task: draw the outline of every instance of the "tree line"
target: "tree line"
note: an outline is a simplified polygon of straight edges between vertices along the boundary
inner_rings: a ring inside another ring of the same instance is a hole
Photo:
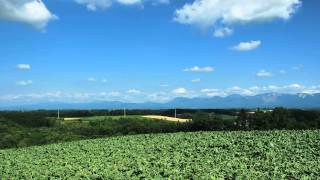
[[[276,108],[271,111],[267,111],[259,109],[253,111],[244,109],[210,110],[199,110],[181,109],[177,110],[178,117],[192,119],[187,123],[179,123],[160,120],[151,120],[139,117],[118,118],[114,119],[109,116],[123,115],[121,110],[110,111],[106,110],[80,111],[61,111],[61,116],[66,117],[76,117],[105,116],[104,119],[90,121],[87,123],[60,123],[64,121],[55,119],[57,111],[29,111],[25,112],[11,111],[4,111],[0,112],[0,148],[12,148],[61,142],[84,139],[124,135],[151,133],[191,132],[196,131],[236,131],[240,130],[244,131],[253,130],[281,130],[286,129],[290,130],[295,129],[320,129],[320,111],[316,110],[304,110],[296,109]],[[152,114],[157,115],[174,116],[174,110],[129,110],[126,115],[148,115]]]

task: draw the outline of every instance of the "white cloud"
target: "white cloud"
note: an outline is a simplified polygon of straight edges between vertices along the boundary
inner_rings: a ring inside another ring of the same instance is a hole
[[[142,92],[140,90],[132,89],[131,89],[127,91],[127,93],[132,94],[140,94]]]
[[[320,92],[320,86],[316,86],[306,87],[302,85],[295,83],[295,84],[280,86],[271,85],[267,86],[255,86],[247,88],[244,88],[237,86],[232,87],[224,89],[211,89],[209,88],[200,90],[200,93],[210,97],[217,96],[224,97],[229,95],[236,94],[247,96],[251,96],[259,94],[270,93],[290,93],[288,94],[304,93],[311,94]]]
[[[288,85],[290,86],[286,86],[291,89],[300,89],[305,88],[303,86],[297,83],[293,84]]]
[[[27,64],[18,64],[17,63],[16,68],[23,70],[27,70],[31,69],[31,65]]]
[[[86,6],[88,10],[92,11],[96,11],[98,9],[105,9],[111,6],[112,4],[112,0],[75,0],[75,2],[79,4],[84,5]]]
[[[206,88],[208,89],[201,89],[200,92],[205,94],[205,95],[210,97],[219,96],[226,96],[225,92],[219,89],[210,89]]]
[[[250,41],[248,42],[241,42],[237,45],[232,48],[233,49],[239,51],[249,51],[253,50],[257,48],[261,45],[261,41]]]
[[[276,91],[281,88],[279,87],[274,85],[270,85],[269,84],[268,89],[272,91]]]
[[[221,91],[218,89],[201,89],[200,91],[203,93],[214,92]]]
[[[130,5],[141,4],[142,2],[142,0],[116,0],[121,4],[126,5]]]
[[[90,77],[86,80],[92,82],[96,82],[96,79],[92,77]]]
[[[117,91],[113,91],[113,92],[108,93],[108,95],[113,97],[117,97],[121,96],[121,93]]]
[[[160,87],[168,87],[170,85],[166,84],[160,84]]]
[[[303,70],[304,66],[305,65],[301,64],[293,67],[291,68],[296,71],[300,71]]]
[[[44,30],[49,21],[58,19],[58,17],[50,12],[42,1],[43,0],[0,0],[0,19],[2,19],[24,23],[29,24],[40,30]]]
[[[215,69],[214,68],[209,66],[205,67],[203,67],[195,66],[191,68],[187,68],[182,71],[189,72],[213,72]]]
[[[286,70],[280,70],[279,73],[282,74],[286,74],[287,73]]]
[[[255,74],[257,75],[255,76],[260,77],[271,77],[272,75],[272,73],[268,71],[264,70],[261,70]]]
[[[250,89],[243,88],[236,86],[229,88],[225,90],[226,94],[230,95],[233,94],[238,94],[243,95],[250,96],[255,94],[255,92]]]
[[[187,3],[181,8],[176,10],[174,20],[182,24],[187,24],[196,25],[204,27],[214,27],[222,25],[230,25],[247,23],[256,22],[262,22],[271,21],[277,19],[287,20],[297,11],[298,7],[302,4],[300,0],[194,0],[193,3]]]
[[[247,96],[253,96],[253,95],[269,93],[271,95],[266,100],[272,99],[272,96],[283,93],[290,94],[299,94],[299,97],[303,98],[307,96],[308,94],[311,95],[316,93],[320,93],[320,85],[306,86],[302,85],[298,83],[292,83],[292,84],[280,86],[278,85],[256,86],[248,87],[248,88],[236,86],[230,88],[220,89],[214,88],[210,88],[202,89],[198,91],[187,90],[184,88],[178,88],[174,90],[170,93],[165,91],[148,93],[143,94],[142,99],[132,99],[131,96],[127,96],[118,91],[89,93],[85,92],[78,92],[70,93],[58,91],[54,92],[41,92],[25,94],[4,94],[0,95],[0,102],[4,104],[8,104],[14,102],[21,104],[25,103],[46,102],[50,101],[63,102],[82,102],[105,101],[112,101],[135,102],[144,102],[148,101],[157,102],[165,102],[170,100],[176,97],[189,97],[189,98],[205,96],[211,97],[216,96],[220,97],[224,97],[229,95],[236,94]],[[29,83],[23,83],[24,85]]]
[[[17,81],[16,84],[21,86],[25,86],[33,84],[33,81],[31,80],[24,80],[20,81]]]
[[[112,6],[114,2],[115,3],[116,3],[127,6],[134,5],[142,4],[148,2],[150,2],[154,4],[154,5],[159,4],[168,4],[171,2],[168,0],[73,0],[78,4],[86,6],[88,10],[93,11],[95,11],[99,9],[103,10],[108,8]]]
[[[155,92],[157,93],[152,93],[147,95],[148,99],[150,99],[150,101],[163,102],[165,102],[171,99],[170,95],[169,95],[165,92]]]
[[[184,88],[179,88],[172,90],[172,93],[176,95],[182,95],[187,93],[187,90]]]
[[[302,93],[311,94],[313,94],[320,93],[320,85],[318,86],[305,87],[302,91]]]
[[[107,83],[107,79],[102,79],[101,82],[103,83]]]
[[[199,78],[195,79],[190,80],[192,81],[190,82],[195,83],[201,82],[201,79]]]
[[[214,37],[222,38],[228,36],[232,35],[233,33],[233,29],[227,28],[229,27],[225,27],[223,28],[219,28],[214,31]]]

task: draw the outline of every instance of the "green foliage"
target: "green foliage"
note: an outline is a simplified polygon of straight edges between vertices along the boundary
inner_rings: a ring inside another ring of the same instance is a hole
[[[236,128],[239,130],[247,130],[249,125],[248,122],[249,124],[248,116],[249,118],[248,112],[246,110],[242,109],[241,109],[239,113],[238,117],[235,124],[236,124]]]
[[[225,128],[224,121],[213,113],[206,113],[202,111],[197,111],[199,112],[195,113],[190,124],[190,130],[197,131],[203,131],[218,130],[222,130]]]
[[[12,111],[8,112],[2,112],[0,113],[0,117],[4,118],[22,126],[29,127],[52,127],[55,125],[55,121],[45,116],[45,113],[37,112],[38,111],[22,112],[17,112]]]
[[[5,179],[318,179],[320,175],[320,155],[319,151],[320,143],[320,130],[314,131],[285,131],[207,132],[165,134],[122,136],[104,139],[88,140],[20,149],[0,150],[0,178]]]
[[[66,122],[57,121],[53,116],[57,111],[29,111],[25,112],[11,111],[0,111],[0,149],[22,147],[69,141],[81,139],[86,139],[113,136],[139,134],[164,133],[194,131],[241,130],[268,130],[285,129],[289,130],[320,129],[320,111],[314,110],[304,110],[294,109],[276,108],[272,111],[254,110],[238,110],[234,109],[226,110],[199,110],[177,109],[178,117],[188,117],[192,116],[192,121],[185,123],[178,123],[159,120],[152,120],[140,117],[142,115],[132,115],[133,113],[152,114],[174,114],[174,110],[132,110],[128,111],[129,115],[125,118],[118,115],[122,111],[94,110],[80,110],[70,111],[72,110],[61,111],[62,117],[73,117],[69,115],[82,115],[86,117],[81,117],[82,121]],[[107,114],[102,116],[95,116],[101,114]],[[113,116],[109,115],[116,114]]]

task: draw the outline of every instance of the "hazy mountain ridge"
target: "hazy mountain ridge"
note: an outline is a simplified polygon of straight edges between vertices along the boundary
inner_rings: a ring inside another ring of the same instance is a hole
[[[65,109],[120,109],[124,108],[131,109],[159,109],[182,108],[258,108],[256,107],[265,108],[269,108],[281,106],[291,108],[320,108],[320,93],[316,94],[288,94],[268,93],[266,94],[261,94],[253,96],[244,96],[236,94],[225,97],[214,97],[206,98],[202,97],[192,98],[184,98],[182,97],[176,98],[168,102],[164,103],[147,102],[141,103],[128,103],[117,101],[101,101],[82,103],[71,103],[53,102],[33,104],[16,106],[1,106],[0,109],[18,110],[25,109],[23,110],[42,109],[58,109],[56,108]]]

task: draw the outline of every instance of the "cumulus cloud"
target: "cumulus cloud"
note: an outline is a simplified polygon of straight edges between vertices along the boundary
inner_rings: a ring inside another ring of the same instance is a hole
[[[157,92],[149,94],[147,96],[150,101],[163,102],[165,102],[171,99],[170,95],[169,95],[165,92]]]
[[[320,86],[304,86],[298,83],[294,83],[292,84],[280,86],[271,85],[265,86],[254,86],[247,88],[236,86],[224,89],[220,89],[208,88],[200,90],[200,94],[210,97],[216,96],[223,97],[234,94],[237,94],[247,96],[251,96],[260,94],[271,93],[281,93],[298,94],[296,93],[303,94],[311,94],[320,93]]]
[[[250,41],[248,42],[241,42],[237,45],[232,48],[233,50],[240,51],[249,51],[253,50],[257,48],[261,45],[261,41]]]
[[[269,1],[261,0],[195,0],[192,4],[188,3],[184,5],[181,9],[176,10],[174,19],[179,23],[188,24],[197,24],[205,26],[213,26],[218,23],[227,24],[239,23],[260,22],[276,19],[282,19],[286,20],[290,18],[292,14],[296,12],[297,9],[301,4],[300,0],[267,0]]]
[[[183,88],[179,88],[172,90],[172,93],[176,95],[182,95],[187,93],[187,89]]]
[[[192,79],[191,81],[192,83],[196,83],[201,82],[201,79],[199,78],[195,78],[197,79]]]
[[[120,4],[129,5],[139,4],[142,3],[142,0],[117,0]]]
[[[225,27],[223,28],[219,28],[214,31],[214,37],[221,38],[232,35],[233,33],[233,29],[227,28],[229,27]]]
[[[86,6],[88,10],[92,11],[96,11],[98,9],[105,9],[111,6],[112,4],[112,0],[75,0],[75,2],[79,4],[84,5]]]
[[[205,95],[210,97],[219,96],[226,96],[226,93],[223,91],[219,89],[211,89],[207,88],[205,89],[201,89],[200,92],[205,94]]]
[[[293,83],[295,84],[291,84],[288,86],[287,87],[291,89],[301,89],[305,87],[297,83]]]
[[[220,97],[225,97],[233,94],[237,94],[247,96],[251,96],[255,95],[268,93],[271,97],[275,95],[284,93],[289,94],[298,94],[302,98],[318,93],[320,93],[320,85],[307,86],[297,83],[291,83],[293,84],[279,86],[279,85],[256,86],[248,87],[242,87],[236,86],[228,88],[221,89],[215,88],[208,88],[202,89],[198,91],[188,90],[188,91],[184,88],[178,88],[170,92],[163,91],[159,92],[155,92],[147,93],[143,94],[143,99],[138,100],[140,102],[150,101],[157,102],[165,102],[170,100],[176,97],[204,97],[202,96],[211,97],[217,96]],[[90,93],[82,92],[66,93],[68,92],[55,91],[57,92],[41,92],[25,94],[4,94],[0,95],[0,102],[6,102],[4,103],[15,102],[21,104],[21,103],[32,102],[46,102],[50,101],[65,102],[81,102],[104,101],[114,101],[133,102],[137,102],[138,99],[130,99],[131,96],[127,96],[118,91]],[[270,99],[267,96],[266,100]],[[22,84],[28,84],[27,82]]]
[[[279,73],[282,74],[286,74],[287,73],[286,70],[280,70]]]
[[[27,64],[18,64],[17,63],[16,68],[23,70],[27,70],[31,69],[31,65]]]
[[[121,93],[117,91],[114,91],[109,93],[108,92],[108,96],[117,97],[121,96]]]
[[[296,71],[300,71],[304,69],[304,65],[302,64],[300,64],[291,68]]]
[[[132,94],[139,94],[142,92],[140,90],[134,89],[129,89],[127,92],[127,93]]]
[[[235,24],[240,24],[256,22],[266,22],[271,21],[276,19],[287,20],[295,13],[302,3],[300,0],[195,0],[191,3],[187,3],[181,8],[176,10],[175,13],[174,19],[177,23],[195,25],[203,27],[218,27],[222,25],[227,26],[231,26]]]
[[[233,94],[237,94],[249,96],[253,95],[256,93],[253,90],[239,87],[238,86],[234,86],[234,87],[229,88],[225,90],[226,94],[230,95]]]
[[[270,72],[265,70],[261,70],[255,74],[257,75],[255,76],[260,77],[271,77],[273,74]]]
[[[43,0],[0,0],[0,19],[1,19],[29,24],[40,30],[44,30],[49,21],[56,20],[58,17],[49,11],[46,6],[42,1]]]
[[[170,85],[166,84],[160,84],[160,87],[168,87]]]
[[[87,81],[92,82],[96,82],[97,80],[95,78],[91,77],[90,76],[87,80]]]
[[[191,68],[187,68],[182,71],[189,72],[213,72],[215,69],[214,68],[209,66],[205,67],[203,67],[195,66]]]
[[[112,6],[113,3],[117,3],[122,5],[126,5],[126,6],[142,4],[146,2],[151,2],[154,4],[168,4],[171,2],[168,0],[75,0],[76,3],[86,6],[88,10],[93,11],[95,11],[99,9],[103,10],[108,8]]]
[[[24,80],[20,81],[17,81],[16,84],[21,86],[25,86],[33,84],[33,81],[31,80]]]

